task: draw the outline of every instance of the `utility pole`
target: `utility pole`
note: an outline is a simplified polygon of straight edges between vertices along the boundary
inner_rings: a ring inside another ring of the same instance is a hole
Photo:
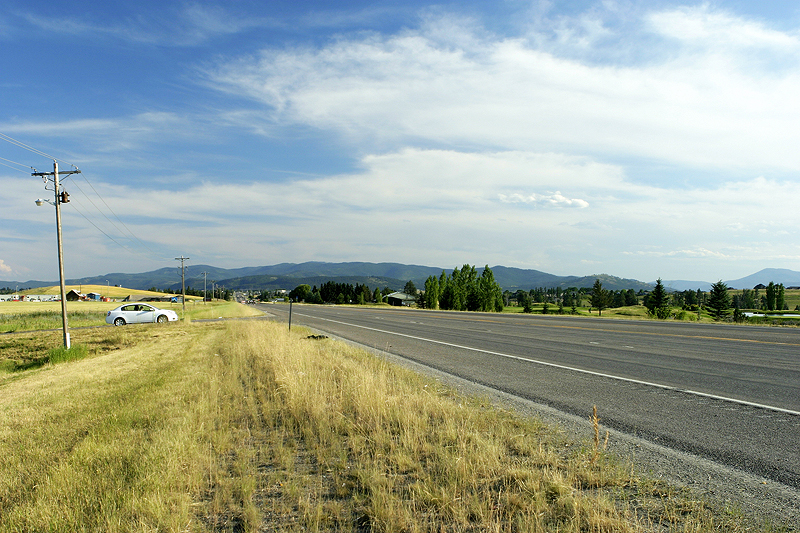
[[[182,312],[184,316],[181,318],[185,318],[185,261],[191,258],[181,256],[181,257],[174,259],[176,260],[180,260],[181,262],[182,298]]]
[[[45,188],[47,188],[48,177],[52,175],[52,180],[54,184],[54,188],[57,234],[58,258],[59,264],[60,290],[62,313],[63,341],[65,348],[69,349],[71,346],[67,315],[65,281],[63,261],[62,227],[61,218],[60,203],[69,203],[69,194],[65,191],[60,191],[59,172],[57,161],[54,161],[54,168],[53,172],[35,172],[31,175],[41,177],[45,183]],[[82,173],[78,168],[74,170],[61,172],[62,175],[68,175]],[[36,201],[37,205],[41,205],[40,201]]]
[[[202,272],[202,273],[204,276],[204,305],[206,304],[207,296],[207,278],[208,272]]]

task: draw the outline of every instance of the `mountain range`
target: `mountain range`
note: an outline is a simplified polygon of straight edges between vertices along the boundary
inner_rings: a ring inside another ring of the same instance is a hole
[[[317,285],[330,281],[399,290],[410,280],[421,289],[429,275],[439,277],[443,270],[451,275],[452,269],[395,263],[346,262],[342,263],[306,262],[302,263],[284,263],[268,266],[227,269],[204,265],[187,265],[185,272],[186,285],[195,288],[211,287],[212,283],[233,290],[290,290],[300,284]],[[490,267],[498,284],[505,290],[515,291],[543,287],[591,287],[598,278],[606,289],[619,289],[650,290],[655,283],[622,278],[606,274],[587,276],[559,276],[535,270],[498,266]],[[181,290],[180,268],[166,267],[154,271],[139,273],[115,273],[67,280],[67,285],[117,285],[133,289],[147,289],[151,288]],[[781,283],[788,287],[800,285],[800,272],[786,269],[765,269],[749,276],[725,282],[731,288],[751,288],[758,284]],[[664,280],[664,285],[671,290],[709,290],[712,283],[700,281]],[[30,280],[25,282],[11,281],[0,281],[0,287],[34,288],[55,285],[59,282]],[[479,275],[483,267],[477,269]]]

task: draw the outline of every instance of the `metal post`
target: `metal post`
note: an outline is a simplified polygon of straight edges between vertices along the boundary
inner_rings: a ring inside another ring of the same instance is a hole
[[[289,324],[288,322],[289,330],[290,331],[291,331],[292,315],[292,301],[290,298],[289,320]]]
[[[62,314],[63,337],[64,347],[68,349],[71,347],[68,325],[66,299],[65,281],[63,261],[62,228],[60,207],[61,199],[59,192],[59,182],[58,163],[54,160],[54,174],[55,204],[57,232],[58,257],[59,265],[60,287]]]

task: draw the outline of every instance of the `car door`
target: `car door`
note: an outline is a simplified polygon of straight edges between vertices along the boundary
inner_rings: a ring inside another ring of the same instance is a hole
[[[137,310],[135,314],[135,323],[147,323],[155,321],[155,309],[151,306],[145,304],[141,304],[137,306]]]

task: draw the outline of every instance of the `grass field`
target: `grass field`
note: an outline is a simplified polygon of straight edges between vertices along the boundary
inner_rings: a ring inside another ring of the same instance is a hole
[[[148,296],[161,297],[169,295],[163,293],[122,287],[103,285],[90,285],[65,285],[66,292],[74,290],[83,294],[96,293],[108,298],[121,300],[129,296]],[[22,291],[18,294],[25,295],[48,295],[55,296],[60,295],[60,287],[56,284],[55,286],[43,287]],[[190,300],[202,300],[203,297],[187,296],[187,302]]]
[[[0,333],[55,329],[62,328],[60,302],[24,302],[0,302]],[[262,314],[250,307],[234,302],[222,301],[202,302],[202,300],[190,300],[187,297],[185,319],[199,319],[225,317],[257,316]],[[106,325],[105,318],[108,311],[119,306],[122,302],[75,301],[67,303],[68,322],[70,328]],[[155,302],[156,307],[175,310],[179,316],[183,316],[183,307],[181,303]]]
[[[570,443],[558,430],[495,408],[483,399],[464,397],[438,383],[339,342],[309,339],[307,331],[265,321],[228,321],[82,330],[74,333],[74,343],[88,347],[80,359],[58,364],[49,363],[0,375],[0,531],[362,531],[389,532],[439,531],[598,532],[670,531],[753,531],[735,512],[714,512],[705,503],[657,482],[633,475],[633,467],[606,453],[599,423],[594,442]],[[18,351],[44,356],[48,333],[15,335]]]

